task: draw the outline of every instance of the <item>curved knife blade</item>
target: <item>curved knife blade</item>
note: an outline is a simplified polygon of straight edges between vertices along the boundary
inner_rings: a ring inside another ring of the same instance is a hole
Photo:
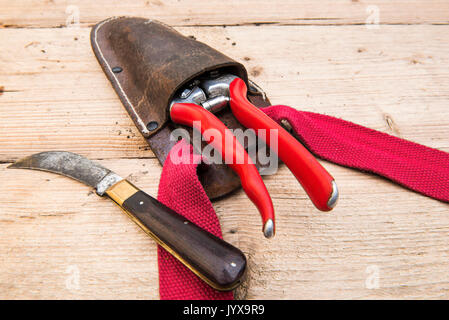
[[[18,168],[31,169],[51,172],[70,177],[96,189],[99,195],[103,195],[104,193],[109,187],[122,179],[112,171],[78,154],[64,151],[50,151],[46,152],[41,152],[19,160],[7,168]]]

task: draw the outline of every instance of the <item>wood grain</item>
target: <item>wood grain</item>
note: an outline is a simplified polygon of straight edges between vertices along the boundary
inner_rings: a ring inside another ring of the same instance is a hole
[[[241,190],[231,198],[215,202],[214,206],[221,222],[225,239],[240,248],[248,256],[249,270],[247,281],[237,292],[238,297],[247,299],[350,298],[449,298],[447,294],[449,286],[447,236],[449,229],[449,218],[447,205],[407,191],[382,179],[329,164],[323,163],[339,183],[342,196],[336,209],[331,214],[316,211],[289,171],[283,166],[276,175],[265,180],[275,204],[278,234],[269,242],[263,238],[257,211]],[[155,244],[109,200],[99,198],[87,187],[63,177],[48,173],[24,170],[5,170],[2,164],[0,193],[9,197],[2,200],[1,214],[2,234],[0,246],[2,261],[0,278],[2,298],[157,298],[157,269]],[[113,159],[100,161],[106,166],[129,178],[149,194],[156,195],[158,177],[161,169],[155,159]],[[373,266],[379,269],[379,289],[366,289],[367,269]],[[79,289],[65,287],[70,275],[65,271],[74,265],[79,269]]]
[[[218,28],[214,27],[178,28],[185,34],[192,35],[245,64],[251,76],[269,95],[272,102],[286,104],[308,111],[321,112],[394,134],[413,141],[449,151],[446,132],[449,124],[449,110],[446,102],[449,95],[449,45],[442,32],[443,26],[383,26],[378,30],[370,30],[362,26],[331,27],[327,26],[239,27]],[[56,149],[65,149],[95,158],[154,157],[125,111],[97,62],[90,48],[88,28],[77,29],[58,29],[2,29],[0,35],[10,49],[0,52],[0,83],[5,91],[1,97],[0,126],[4,131],[0,137],[0,159],[10,161],[34,152]]]
[[[268,94],[273,102],[291,105],[303,110],[325,113],[449,152],[449,58],[447,1],[321,1],[258,2],[228,1],[163,1],[73,1],[80,8],[80,28],[53,28],[66,25],[66,1],[0,1],[0,21],[3,27],[0,31],[0,163],[0,299],[116,299],[121,298],[158,299],[156,245],[110,201],[98,197],[87,187],[63,177],[43,172],[5,169],[9,162],[34,152],[57,149],[81,153],[116,171],[155,197],[161,167],[135,128],[98,65],[90,48],[88,26],[112,15],[135,15],[156,18],[177,26],[180,31],[207,43],[245,64],[251,76]],[[247,254],[250,271],[246,282],[235,294],[240,299],[269,299],[330,298],[355,299],[374,298],[449,299],[449,209],[448,205],[416,194],[380,178],[322,162],[338,183],[342,197],[333,213],[317,212],[290,172],[282,165],[277,174],[265,179],[277,213],[277,236],[271,240],[264,240],[257,211],[242,191],[214,203],[226,239]],[[367,5],[379,5],[381,25],[376,30],[365,27]],[[79,273],[79,286],[74,280]]]
[[[226,1],[214,0],[206,1],[184,0],[139,0],[135,1],[105,0],[90,1],[86,0],[71,1],[49,0],[0,0],[0,7],[9,9],[0,11],[0,21],[3,27],[15,28],[32,27],[63,27],[76,21],[81,26],[89,26],[112,16],[142,16],[163,21],[174,26],[200,25],[204,26],[241,25],[255,24],[260,25],[330,25],[363,24],[371,20],[373,7],[379,9],[379,24],[409,24],[413,23],[428,24],[447,24],[449,20],[447,13],[449,9],[449,2],[442,0],[419,0],[410,2],[406,0],[324,0],[318,2],[314,0],[251,0],[247,1],[231,0]]]

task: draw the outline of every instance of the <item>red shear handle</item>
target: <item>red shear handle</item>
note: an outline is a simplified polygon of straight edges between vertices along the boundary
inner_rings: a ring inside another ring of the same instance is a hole
[[[287,166],[292,172],[303,187],[316,207],[320,210],[324,211],[328,211],[332,209],[336,203],[338,192],[333,178],[304,146],[277,123],[248,101],[247,96],[247,87],[243,80],[236,78],[230,85],[230,106],[235,117],[245,126],[253,129],[257,131],[261,129],[266,129],[266,143],[271,147],[271,139],[270,130],[274,129],[278,131],[278,156]]]
[[[241,181],[242,187],[250,200],[255,204],[259,211],[263,221],[263,229],[264,235],[268,238],[274,236],[274,208],[270,196],[262,179],[257,169],[244,148],[237,140],[230,130],[214,115],[199,105],[187,103],[176,103],[171,106],[170,113],[171,119],[176,123],[192,127],[194,126],[194,122],[199,121],[201,127],[195,129],[199,130],[208,143],[212,145],[221,155],[223,160],[237,173]]]

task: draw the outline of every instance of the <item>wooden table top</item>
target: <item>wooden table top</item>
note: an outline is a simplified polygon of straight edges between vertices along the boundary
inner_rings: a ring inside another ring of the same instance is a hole
[[[290,105],[298,109],[331,115],[428,146],[449,152],[449,2],[436,0],[402,1],[397,0],[335,1],[290,0],[286,1],[153,0],[145,1],[70,1],[0,1],[0,218],[0,299],[159,299],[156,245],[109,200],[97,197],[89,188],[66,178],[42,172],[5,169],[11,162],[35,152],[61,150],[76,152],[96,160],[126,177],[151,195],[156,196],[161,167],[125,111],[97,62],[90,46],[89,35],[91,26],[108,17],[118,15],[141,16],[166,22],[185,34],[193,36],[246,65],[252,78],[267,92],[272,102]],[[277,236],[266,241],[260,231],[260,219],[255,208],[242,191],[213,203],[221,223],[225,239],[243,250],[250,262],[247,281],[235,292],[238,299],[280,299],[449,298],[449,206],[404,189],[384,179],[322,161],[337,181],[342,195],[333,213],[322,213],[315,209],[289,170],[282,165],[277,174],[264,179],[277,211]]]

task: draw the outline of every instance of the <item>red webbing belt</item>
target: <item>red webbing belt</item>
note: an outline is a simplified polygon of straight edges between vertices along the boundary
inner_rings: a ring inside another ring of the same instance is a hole
[[[217,217],[212,205],[203,188],[198,178],[196,170],[198,164],[201,160],[201,156],[193,154],[193,146],[187,146],[185,141],[181,140],[172,149],[164,164],[159,185],[158,200],[199,226],[218,237],[222,238],[221,228]],[[164,249],[158,245],[159,287],[161,300],[200,300],[205,299],[212,300],[233,299],[233,292],[220,292],[207,285]],[[178,153],[177,164],[173,163],[171,155],[174,151]]]
[[[421,145],[329,116],[308,112],[298,111],[292,108],[278,105],[261,109],[269,116],[278,122],[285,119],[289,122],[302,143],[316,156],[337,164],[377,174],[424,195],[449,203],[449,154],[444,152]],[[187,148],[191,154],[184,154],[180,149],[186,142],[180,141],[170,152],[179,152],[179,156],[192,157],[188,164],[174,164],[169,156],[164,164],[159,187],[158,199],[162,202],[201,227],[217,236],[222,237],[220,226],[212,205],[198,179],[196,169],[201,157],[192,153],[192,147]],[[163,249],[159,246],[158,251],[160,294],[162,300],[170,299],[233,299],[233,294],[220,292],[212,289]]]
[[[444,152],[421,145],[380,132],[346,121],[329,116],[315,113],[299,111],[287,106],[273,106],[262,109],[266,114],[278,122],[284,119],[289,121],[300,140],[315,156],[343,166],[354,168],[366,172],[375,173],[403,186],[425,195],[442,201],[449,202],[449,154]]]

